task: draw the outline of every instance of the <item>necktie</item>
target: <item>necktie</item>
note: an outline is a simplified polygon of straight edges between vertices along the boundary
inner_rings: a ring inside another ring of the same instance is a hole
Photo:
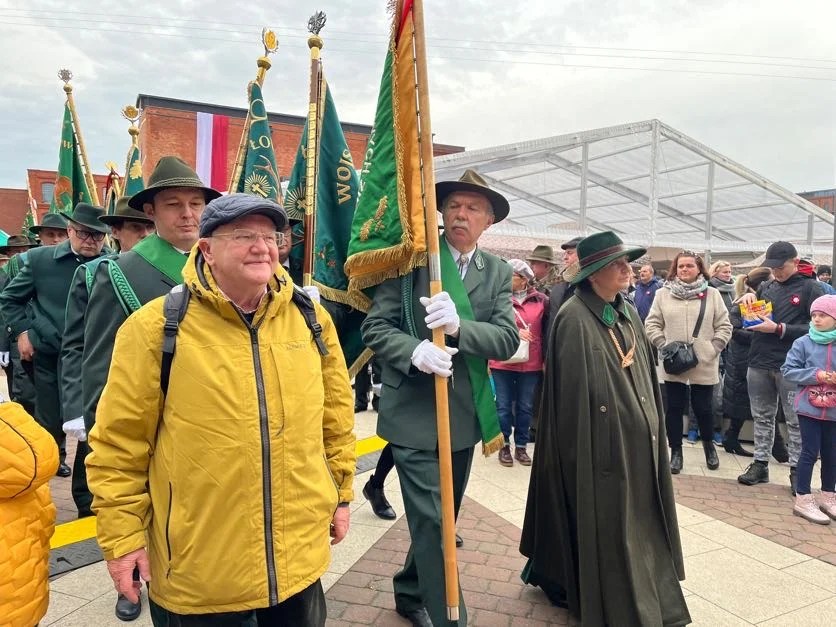
[[[458,260],[458,267],[461,278],[464,278],[466,271],[466,267],[469,260],[468,255],[461,255]]]

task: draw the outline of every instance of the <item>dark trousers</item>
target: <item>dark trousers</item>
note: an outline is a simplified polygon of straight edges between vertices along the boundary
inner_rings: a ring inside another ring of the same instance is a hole
[[[72,497],[78,511],[79,517],[92,516],[92,495],[89,490],[87,482],[85,460],[90,451],[87,441],[78,441],[75,456],[71,481],[71,489]]]
[[[493,369],[492,374],[496,389],[496,402],[500,425],[505,440],[505,444],[509,446],[513,429],[514,443],[516,447],[525,448],[529,439],[529,430],[532,420],[536,390],[542,377],[542,371],[523,372],[498,369]]]
[[[447,621],[441,518],[441,505],[438,452],[412,449],[393,445],[392,451],[402,491],[404,506],[411,539],[411,543],[403,569],[394,575],[395,606],[403,611],[409,611],[425,607],[435,627],[467,624],[467,612],[460,588],[459,595],[459,622]],[[453,452],[452,459],[454,501],[455,515],[458,513],[469,475],[473,456],[473,448]]]
[[[682,444],[683,418],[688,404],[688,387],[684,383],[665,381],[666,395],[666,424],[669,446],[673,448],[680,448]],[[714,385],[698,385],[690,384],[690,399],[699,427],[700,436],[703,441],[711,441],[713,433],[712,398]]]
[[[275,627],[281,626],[316,627],[324,626],[327,614],[325,596],[319,579],[314,584],[273,607],[263,609],[209,614],[176,614],[165,609],[150,600],[149,603],[152,622],[155,627]]]
[[[12,377],[9,381],[9,388],[10,398],[21,405],[33,418],[35,414],[35,394],[31,362],[26,362],[30,367],[28,373],[22,364],[16,342],[12,342],[10,350],[10,364],[12,368]]]
[[[803,495],[810,494],[813,469],[820,452],[821,458],[821,491],[832,492],[836,491],[836,422],[815,419],[802,415],[798,415],[801,438],[801,451],[797,466],[797,493]]]
[[[35,403],[35,420],[52,435],[59,449],[59,457],[61,462],[65,462],[66,454],[65,444],[66,436],[63,431],[63,425],[60,395],[60,359],[55,355],[47,355],[40,351],[36,351],[32,360],[36,398]]]

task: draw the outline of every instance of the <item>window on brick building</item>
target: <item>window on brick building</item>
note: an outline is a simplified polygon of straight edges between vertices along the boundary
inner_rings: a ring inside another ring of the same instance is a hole
[[[47,203],[51,203],[53,198],[54,192],[55,183],[42,183],[41,190],[42,202]]]

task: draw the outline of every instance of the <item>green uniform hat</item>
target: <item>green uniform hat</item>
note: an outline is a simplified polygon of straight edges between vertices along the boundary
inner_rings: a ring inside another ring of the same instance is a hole
[[[579,283],[611,262],[626,255],[631,262],[646,254],[646,249],[638,247],[628,247],[613,231],[605,231],[588,236],[577,244],[578,264],[578,272],[569,280],[573,284]]]
[[[526,259],[526,261],[540,261],[554,265],[558,265],[554,257],[553,247],[546,245],[537,245],[531,254]]]
[[[445,199],[454,192],[467,192],[478,193],[486,196],[492,206],[494,215],[494,223],[498,223],[508,215],[510,208],[508,200],[501,194],[489,188],[486,181],[476,172],[471,169],[467,169],[458,181],[445,181],[436,183],[437,209],[441,210]]]
[[[114,214],[110,215],[103,215],[98,218],[99,221],[109,226],[124,221],[128,221],[149,223],[153,223],[153,219],[142,211],[135,210],[129,206],[130,197],[125,196],[118,198]]]
[[[97,232],[110,233],[109,227],[99,222],[98,218],[106,213],[103,208],[90,205],[86,203],[78,203],[75,207],[72,212],[60,212],[65,218]]]
[[[37,244],[33,242],[27,237],[23,235],[10,235],[5,245],[0,246],[0,254],[5,255],[9,255],[9,248],[14,247],[26,247],[31,248],[37,246]]]
[[[182,159],[172,156],[165,156],[159,160],[149,178],[147,188],[133,195],[129,201],[129,206],[135,210],[142,211],[144,203],[150,203],[158,192],[164,189],[177,188],[196,188],[203,191],[207,202],[222,196],[220,192],[204,185],[194,170]]]
[[[44,228],[52,228],[61,230],[65,230],[67,227],[67,223],[64,217],[57,213],[46,213],[43,217],[40,224],[33,226],[28,229],[32,234],[37,234]]]

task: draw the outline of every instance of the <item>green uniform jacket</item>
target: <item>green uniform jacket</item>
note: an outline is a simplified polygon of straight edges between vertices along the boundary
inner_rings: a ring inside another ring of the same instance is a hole
[[[85,322],[84,343],[82,363],[82,409],[88,431],[95,422],[95,414],[99,399],[106,383],[117,331],[127,318],[114,289],[105,262],[97,267],[90,293]],[[109,262],[117,264],[130,284],[139,301],[143,305],[166,294],[178,284],[132,250]],[[184,267],[188,258],[183,256]]]
[[[429,296],[429,277],[426,267],[413,271],[413,290],[410,296],[417,337],[411,335],[402,303],[403,278],[389,279],[377,287],[372,306],[362,327],[363,341],[374,352],[381,365],[382,389],[378,415],[377,432],[379,436],[395,445],[422,450],[437,449],[437,436],[434,377],[417,370],[411,363],[412,352],[423,339],[431,339],[431,333],[424,324],[425,310],[419,301],[420,296]],[[454,374],[449,381],[449,408],[452,450],[457,451],[472,447],[482,439],[473,403],[471,385],[463,355],[500,360],[509,358],[519,346],[519,337],[511,303],[511,267],[499,258],[477,249],[463,279],[476,320],[461,320],[458,340],[447,338],[449,345],[456,345],[460,351],[453,359]]]
[[[10,351],[11,343],[7,326],[2,322],[2,316],[0,316],[0,352],[6,352]],[[4,271],[0,271],[0,293],[3,289],[9,282],[9,276]],[[11,380],[8,385],[11,389]]]
[[[59,355],[65,319],[65,309],[71,281],[78,266],[92,260],[75,254],[68,240],[58,245],[38,248],[27,251],[27,261],[16,277],[8,284],[0,295],[0,310],[10,329],[12,342],[24,331],[29,331],[29,339],[36,351],[55,356]],[[110,253],[110,249],[104,249],[102,254]]]
[[[661,398],[652,352],[637,311],[619,295],[612,308],[585,285],[558,312],[551,335],[543,387],[543,398],[520,550],[522,554],[531,558],[527,581],[549,590],[564,588],[571,613],[585,626],[624,625],[685,625],[691,621],[678,581],[685,577],[670,469]],[[616,335],[624,353],[635,345],[634,364],[624,369],[609,330]]]
[[[90,289],[88,285],[102,259],[114,259],[114,256],[98,258],[79,267],[74,275],[71,285],[66,307],[64,333],[62,341],[61,356],[62,366],[60,383],[61,387],[62,413],[65,422],[82,416],[82,370],[85,324]]]

